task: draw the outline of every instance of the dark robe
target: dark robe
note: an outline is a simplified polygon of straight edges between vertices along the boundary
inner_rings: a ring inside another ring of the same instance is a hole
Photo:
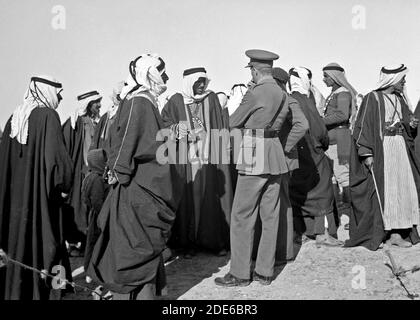
[[[418,133],[415,138],[415,148],[416,154],[418,159],[420,159],[420,136]],[[414,112],[414,116],[418,119],[420,119],[420,99],[419,101]]]
[[[175,218],[175,211],[179,203],[180,198],[178,180],[176,173],[169,164],[160,164],[157,160],[156,153],[164,143],[157,140],[157,133],[163,128],[162,121],[157,108],[146,98],[140,96],[122,102],[111,130],[109,142],[110,148],[108,159],[109,168],[116,173],[119,183],[112,185],[98,218],[97,224],[101,233],[94,247],[87,273],[93,279],[103,284],[107,289],[123,294],[131,293],[148,283],[155,282],[159,290],[165,285],[165,276],[160,272],[163,268],[163,262],[162,253],[166,246],[172,224]]]
[[[350,227],[349,232],[350,238],[344,245],[348,247],[357,246],[363,246],[370,250],[377,250],[386,237],[378,200],[371,172],[363,162],[363,158],[359,157],[359,149],[363,148],[373,155],[374,162],[373,169],[382,205],[384,207],[384,160],[383,145],[381,137],[384,133],[380,131],[384,129],[385,117],[384,98],[382,91],[377,91],[379,102],[372,91],[364,98],[357,117],[353,133],[350,166],[350,180],[351,200],[353,209],[350,215]],[[404,100],[400,98],[402,116],[403,120],[403,137],[405,141],[408,155],[418,194],[420,190],[420,165],[414,150],[414,142],[415,130],[412,130],[409,125],[411,112]],[[405,238],[413,243],[419,243],[420,239],[415,226],[407,234]]]
[[[70,118],[64,123],[62,127],[65,145],[68,152],[73,162],[73,168],[74,176],[72,189],[62,209],[64,213],[65,221],[65,237],[68,242],[72,243],[76,243],[80,241],[84,241],[84,235],[86,235],[88,226],[87,221],[87,209],[82,200],[81,189],[83,180],[87,171],[87,167],[84,161],[84,148],[85,134],[83,117],[79,116],[77,119],[75,129],[72,128]]]
[[[95,127],[95,131],[93,139],[90,148],[91,150],[96,149],[103,149],[103,148],[105,141],[105,131],[107,127],[108,123],[108,113],[104,113],[106,114],[102,115],[99,121]]]
[[[235,192],[237,179],[238,177],[238,172],[236,168],[236,164],[234,160],[233,162],[234,156],[234,148],[232,147],[234,143],[234,136],[230,137],[230,147],[231,145],[230,152],[230,159],[232,159],[230,165],[230,171],[232,190],[232,194],[236,193]],[[227,107],[226,107],[222,109],[223,125],[223,127],[229,128],[229,112]]]
[[[94,149],[89,152],[88,157],[89,172],[87,174],[82,184],[82,198],[88,212],[88,228],[86,240],[86,244],[84,258],[84,269],[87,270],[94,246],[99,236],[100,232],[99,228],[97,226],[97,218],[100,212],[109,190],[109,184],[104,179],[104,175],[106,160],[103,149]]]
[[[315,106],[314,100],[298,92],[294,92],[290,95],[297,100],[305,116],[309,123],[309,129],[303,138],[297,144],[299,163],[299,168],[293,171],[291,177],[289,185],[289,192],[294,214],[294,224],[296,229],[309,235],[320,234],[319,231],[324,229],[324,217],[327,215],[330,234],[336,234],[337,230],[333,214],[334,208],[334,195],[332,185],[332,166],[325,152],[328,148],[329,144],[329,138],[327,129]],[[302,224],[303,217],[305,224]]]
[[[223,150],[216,151],[211,148],[215,146],[214,136],[210,135],[209,159],[213,159],[207,164],[202,164],[201,175],[205,185],[201,198],[194,194],[191,163],[176,165],[178,172],[184,176],[184,195],[177,212],[175,224],[172,230],[170,245],[173,247],[186,249],[196,246],[216,252],[229,248],[229,234],[230,216],[233,198],[230,168],[230,163],[221,163]],[[162,117],[166,128],[183,121],[188,120],[182,95],[178,93],[171,97],[162,110]],[[206,114],[206,105],[208,105],[209,123],[204,124],[206,128],[228,130],[228,124],[224,118],[217,95],[212,92],[203,100],[201,113]],[[194,205],[194,197],[200,201],[200,212],[195,212]],[[191,113],[188,118],[191,119]]]
[[[106,153],[108,153],[109,147],[109,143],[108,139],[110,131],[110,129],[115,119],[115,115],[112,119],[109,119],[109,113],[105,113],[100,119],[98,123],[95,127],[95,131],[93,139],[91,144],[90,149],[101,149],[105,150]]]
[[[227,109],[226,107],[222,109],[223,126],[229,128],[229,114],[228,107]]]
[[[72,182],[72,165],[71,160],[64,146],[59,117],[56,111],[49,108],[35,108],[29,116],[28,140],[26,145],[22,145],[15,139],[10,138],[11,126],[11,119],[7,122],[3,138],[0,147],[0,247],[13,259],[41,270],[46,270],[51,273],[54,266],[60,265],[65,267],[67,278],[71,279],[71,273],[63,236],[63,223],[59,208],[62,201],[61,194],[69,192]],[[9,263],[7,267],[0,269],[0,300],[7,299],[19,300],[46,299],[53,299],[60,298],[62,290],[52,290],[50,281],[42,280],[37,273]]]

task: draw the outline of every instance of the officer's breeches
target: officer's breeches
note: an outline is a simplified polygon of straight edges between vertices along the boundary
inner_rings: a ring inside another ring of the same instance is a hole
[[[349,186],[349,164],[339,164],[337,145],[330,145],[328,150],[324,153],[332,160],[333,160],[333,173],[332,182],[333,184],[337,184],[343,188]]]
[[[231,245],[231,262],[230,273],[235,276],[242,279],[250,279],[251,271],[252,254],[256,221],[259,213],[262,223],[262,232],[259,244],[255,270],[259,274],[265,276],[272,276],[274,271],[275,257],[279,222],[281,191],[281,183],[288,177],[284,175],[272,175],[250,176],[240,174],[238,177],[235,195],[232,209],[230,233]]]

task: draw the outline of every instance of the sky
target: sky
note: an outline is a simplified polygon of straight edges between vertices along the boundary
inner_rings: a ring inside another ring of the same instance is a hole
[[[101,113],[106,112],[111,104],[109,97],[116,83],[128,77],[128,66],[131,60],[144,53],[158,53],[165,61],[169,77],[168,88],[162,99],[180,90],[182,86],[182,73],[185,68],[204,66],[211,80],[209,89],[228,92],[234,83],[247,83],[250,79],[249,70],[244,68],[248,61],[244,51],[251,49],[263,49],[275,52],[281,57],[273,65],[289,70],[292,66],[304,66],[312,70],[315,85],[326,95],[330,92],[322,81],[322,67],[331,62],[337,62],[345,68],[348,81],[363,95],[376,87],[381,66],[402,63],[410,69],[407,79],[408,96],[415,107],[420,97],[420,7],[420,1],[416,0],[183,0],[15,0],[0,0],[0,94],[2,101],[0,116],[0,129],[4,126],[14,109],[21,104],[31,76],[38,75],[51,75],[64,84],[63,100],[57,110],[63,123],[77,107],[77,95],[96,89],[104,96]],[[61,6],[59,12],[55,10],[57,5]]]

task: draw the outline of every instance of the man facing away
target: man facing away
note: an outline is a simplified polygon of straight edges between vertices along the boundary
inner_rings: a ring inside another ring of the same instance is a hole
[[[64,267],[59,274],[65,274],[67,279],[71,281],[70,265],[65,247],[63,232],[63,218],[60,208],[63,193],[68,193],[73,182],[72,161],[65,148],[59,116],[56,110],[61,99],[62,85],[51,77],[43,76],[41,77],[32,77],[22,104],[16,109],[6,125],[0,148],[0,246],[12,259],[46,272],[51,273],[58,268]],[[40,300],[61,298],[62,290],[54,287],[54,283],[49,279],[44,280],[35,272],[11,263],[0,269],[0,300]]]
[[[247,50],[246,55],[251,59],[248,65],[250,68],[254,84],[246,93],[239,107],[230,117],[230,126],[244,131],[237,167],[239,173],[232,211],[230,235],[231,245],[231,258],[230,271],[224,277],[216,278],[215,283],[221,286],[247,286],[251,281],[251,257],[256,219],[259,214],[262,222],[262,232],[258,248],[255,271],[252,278],[263,284],[270,284],[273,276],[281,200],[287,192],[281,192],[288,189],[288,168],[285,156],[304,135],[309,125],[304,117],[301,122],[295,121],[284,150],[279,138],[279,131],[290,109],[282,107],[289,104],[289,98],[276,83],[272,76],[273,60],[278,59],[278,55],[264,50]]]

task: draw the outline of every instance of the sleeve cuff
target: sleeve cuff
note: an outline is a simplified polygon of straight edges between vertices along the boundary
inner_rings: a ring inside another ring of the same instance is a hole
[[[360,147],[358,151],[358,155],[362,157],[373,156],[373,154],[371,150],[365,147]]]

